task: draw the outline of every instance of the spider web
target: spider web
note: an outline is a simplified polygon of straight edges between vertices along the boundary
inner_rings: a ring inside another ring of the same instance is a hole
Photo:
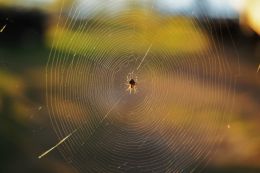
[[[39,158],[45,156],[52,150],[57,148],[66,160],[80,172],[199,172],[207,163],[227,128],[229,118],[232,112],[233,96],[236,72],[232,71],[230,67],[232,61],[223,56],[225,48],[222,40],[216,40],[210,32],[217,29],[203,13],[199,18],[189,18],[165,16],[157,14],[155,1],[147,4],[144,8],[137,8],[129,7],[105,16],[105,9],[116,9],[120,2],[100,3],[89,6],[85,0],[81,5],[75,2],[70,9],[69,15],[65,17],[61,15],[65,11],[62,4],[52,50],[46,68],[47,104],[52,125],[59,142],[49,150],[42,154]],[[138,79],[136,95],[127,93],[127,75],[132,72]],[[82,18],[89,11],[99,11],[88,15],[87,19]],[[208,35],[200,26],[205,24]],[[187,15],[184,13],[179,16]]]

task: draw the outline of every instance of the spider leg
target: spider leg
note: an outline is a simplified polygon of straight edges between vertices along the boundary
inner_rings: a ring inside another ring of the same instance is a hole
[[[132,71],[131,74],[131,79],[133,79],[133,75],[134,76]]]
[[[132,74],[130,73],[128,73],[127,78],[128,83],[132,78]]]
[[[128,90],[131,95],[131,86],[128,84],[127,83],[128,87],[126,90],[127,92]]]

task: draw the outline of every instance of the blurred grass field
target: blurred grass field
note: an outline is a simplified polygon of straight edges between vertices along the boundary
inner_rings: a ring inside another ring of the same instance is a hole
[[[47,44],[51,45],[54,40],[54,48],[60,51],[69,53],[82,55],[86,52],[111,52],[119,54],[125,52],[125,50],[129,49],[137,53],[143,53],[146,48],[148,43],[152,43],[154,52],[160,54],[162,47],[171,54],[189,54],[199,52],[207,49],[210,42],[205,34],[195,21],[191,19],[179,18],[166,19],[163,21],[156,21],[156,16],[145,14],[145,19],[135,19],[136,16],[143,16],[140,13],[132,13],[125,16],[117,17],[119,18],[107,19],[106,21],[100,20],[95,21],[94,24],[89,21],[80,21],[76,23],[69,20],[67,25],[60,24],[58,27],[52,26],[49,30]],[[88,28],[85,26],[91,26]],[[193,44],[186,44],[191,43]]]

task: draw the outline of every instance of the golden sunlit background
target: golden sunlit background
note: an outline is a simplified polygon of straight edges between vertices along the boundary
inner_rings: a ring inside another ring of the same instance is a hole
[[[120,172],[157,172],[256,173],[260,172],[260,24],[260,0],[254,0],[70,0],[0,0],[0,145],[1,157],[0,172],[6,173],[27,172],[51,173]],[[136,80],[136,93],[129,91],[129,78]]]

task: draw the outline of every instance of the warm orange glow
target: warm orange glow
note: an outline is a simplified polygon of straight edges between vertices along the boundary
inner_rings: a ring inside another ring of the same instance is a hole
[[[260,35],[260,1],[258,0],[251,0],[250,2],[249,0],[246,11],[248,25],[256,32]]]

